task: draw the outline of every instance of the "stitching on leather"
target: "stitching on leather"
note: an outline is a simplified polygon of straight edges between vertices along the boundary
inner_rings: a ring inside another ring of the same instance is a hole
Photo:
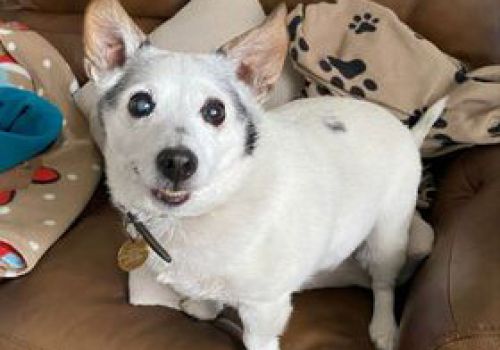
[[[453,230],[450,245],[451,245],[447,264],[448,268],[447,275],[447,302],[451,319],[453,324],[453,329],[457,330],[457,324],[452,305],[451,290],[451,280],[453,255],[456,239],[456,234],[455,230]]]
[[[479,176],[479,183],[476,181],[471,180],[474,178],[478,179],[478,176],[471,176],[471,171],[475,170],[477,168],[476,165],[476,160],[472,157],[468,157],[472,159],[467,162],[463,159],[466,158],[463,154],[460,159],[461,168],[465,179],[469,187],[472,194],[476,194],[480,189],[482,187],[483,177],[484,176]]]
[[[500,338],[500,333],[479,333],[465,334],[461,334],[454,332],[456,333],[449,333],[446,335],[442,336],[440,341],[435,345],[428,349],[433,350],[438,350],[451,344],[464,340],[475,338],[482,338],[487,337]],[[493,327],[488,331],[492,332],[500,332],[500,328],[492,326]],[[478,331],[477,329],[470,329],[471,332]],[[466,332],[470,332],[467,329]]]
[[[13,343],[23,349],[30,350],[50,350],[48,349],[33,345],[33,344],[29,343],[22,339],[18,337],[13,335],[9,335],[4,333],[0,333],[0,338],[2,338],[7,341]]]

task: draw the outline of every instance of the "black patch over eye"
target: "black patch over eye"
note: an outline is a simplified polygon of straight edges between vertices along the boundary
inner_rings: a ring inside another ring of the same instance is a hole
[[[153,111],[155,107],[155,104],[153,100],[151,95],[147,92],[136,92],[130,99],[128,105],[128,109],[130,114],[135,118],[142,118],[150,115]]]
[[[218,99],[214,98],[209,98],[202,107],[200,111],[202,116],[205,121],[215,126],[222,124],[225,118],[225,107],[223,102]]]

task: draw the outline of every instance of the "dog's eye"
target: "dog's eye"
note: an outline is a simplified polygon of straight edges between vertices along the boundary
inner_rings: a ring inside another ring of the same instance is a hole
[[[128,104],[128,108],[129,112],[133,117],[138,118],[142,118],[147,116],[151,114],[155,107],[155,104],[150,94],[146,92],[136,92],[130,99]]]
[[[225,118],[225,107],[222,101],[214,98],[209,98],[205,103],[201,109],[201,113],[204,120],[209,123],[215,126],[222,124]]]

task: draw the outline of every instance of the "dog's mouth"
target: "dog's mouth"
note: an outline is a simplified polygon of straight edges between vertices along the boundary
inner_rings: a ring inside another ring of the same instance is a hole
[[[178,191],[173,191],[166,189],[152,189],[151,192],[154,197],[158,200],[168,205],[173,206],[177,206],[181,205],[187,201],[190,197],[190,193],[182,190]]]

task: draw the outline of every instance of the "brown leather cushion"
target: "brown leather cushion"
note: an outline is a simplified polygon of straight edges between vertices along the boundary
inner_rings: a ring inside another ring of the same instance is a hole
[[[479,147],[465,151],[452,161],[442,178],[434,211],[434,218],[437,240],[431,256],[419,273],[414,283],[403,317],[401,330],[402,350],[438,349],[500,349],[500,256],[499,252],[500,242],[500,145],[485,147]]]
[[[144,0],[122,0],[120,1],[129,13],[134,16],[141,17],[166,18],[170,17],[178,11],[188,0],[149,1],[145,2]],[[31,0],[31,2],[36,11],[42,12],[61,13],[82,13],[90,1],[88,0]]]
[[[116,251],[125,237],[121,232],[121,220],[110,206],[102,187],[92,200],[83,216],[65,236],[47,253],[34,271],[25,277],[15,280],[3,282],[0,287],[0,350],[90,350],[98,349],[115,350],[164,349],[187,350],[219,350],[240,349],[240,345],[231,337],[209,323],[196,321],[176,311],[159,307],[134,307],[127,304],[127,276],[116,268]],[[317,349],[372,349],[368,336],[368,326],[371,310],[371,296],[369,291],[355,289],[311,291],[295,299],[296,310],[284,341],[284,349],[294,350]]]

